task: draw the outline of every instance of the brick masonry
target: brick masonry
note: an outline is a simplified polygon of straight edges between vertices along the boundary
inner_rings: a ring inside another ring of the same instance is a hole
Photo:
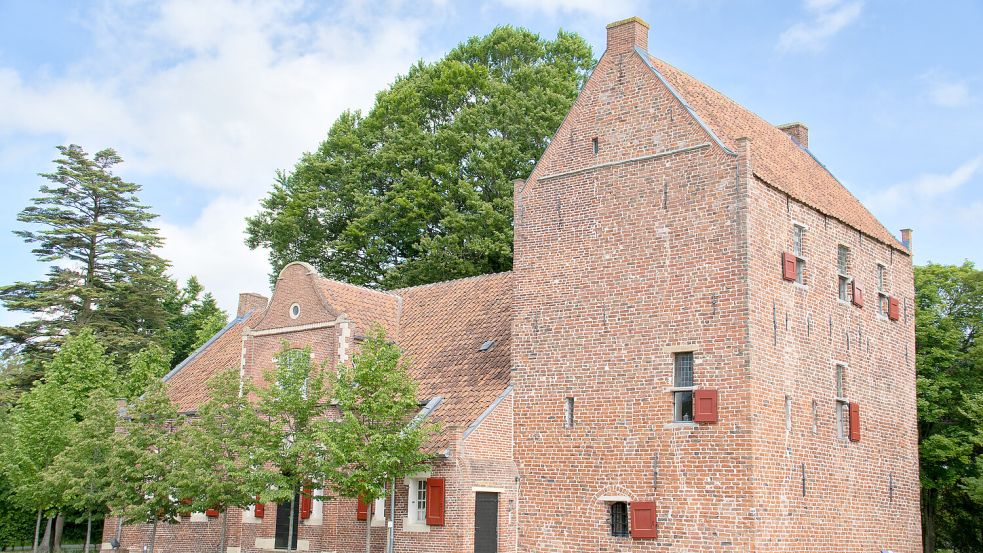
[[[168,379],[173,397],[188,410],[200,403],[206,377],[227,366],[240,366],[244,378],[259,380],[283,344],[312,348],[314,361],[330,367],[349,362],[369,324],[378,323],[416,360],[423,398],[446,397],[434,415],[445,427],[429,446],[436,456],[428,476],[446,478],[446,520],[442,527],[407,521],[410,481],[397,483],[394,516],[397,552],[474,552],[475,492],[498,492],[499,552],[749,551],[768,552],[920,551],[911,255],[814,159],[808,149],[808,129],[801,123],[773,127],[696,80],[647,54],[649,26],[635,17],[608,26],[607,49],[528,180],[515,182],[515,271],[389,292],[368,290],[324,279],[302,262],[285,267],[270,298],[243,293],[236,322]],[[365,522],[356,522],[353,500],[319,502],[299,533],[301,551],[364,551]],[[693,352],[695,388],[717,391],[716,423],[674,422],[673,357],[678,352]],[[159,530],[159,551],[179,553],[215,550],[219,521],[197,515]],[[229,512],[229,553],[271,550],[276,507],[268,504],[265,519],[256,519],[250,510]],[[654,503],[657,537],[611,535],[609,505],[621,501]],[[845,366],[844,399],[859,406],[859,442],[840,435],[835,365]],[[867,294],[863,307],[838,299],[837,247],[850,248],[849,274]],[[793,225],[802,226],[803,283],[782,279],[782,254],[792,251]],[[878,311],[877,264],[885,267],[885,293],[899,299],[900,317],[891,321]],[[137,550],[148,528],[124,528],[123,545]],[[373,551],[384,550],[384,522],[373,530]],[[573,425],[565,421],[566,398],[573,398]],[[496,343],[490,351],[477,351],[486,339]]]

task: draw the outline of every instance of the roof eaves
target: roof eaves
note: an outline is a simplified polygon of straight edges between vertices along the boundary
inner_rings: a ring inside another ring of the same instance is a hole
[[[201,346],[192,353],[183,361],[162,377],[162,381],[166,382],[178,373],[189,363],[206,350],[217,340],[229,330],[238,324],[246,320],[250,317],[254,310],[250,310],[239,317],[235,318],[224,327]]]
[[[638,46],[633,49],[660,81],[680,103],[694,119],[720,148],[729,155],[737,157],[737,153],[726,146],[713,130],[703,121],[695,111],[661,73],[650,60],[650,55],[645,50]]]

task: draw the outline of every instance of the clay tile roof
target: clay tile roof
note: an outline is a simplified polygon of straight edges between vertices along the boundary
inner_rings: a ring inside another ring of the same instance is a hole
[[[399,306],[401,301],[399,296],[394,294],[370,289],[341,282],[318,276],[317,281],[319,289],[329,303],[340,313],[344,313],[355,322],[355,334],[364,334],[374,322],[380,324],[386,332],[387,336],[395,336],[398,329]]]
[[[433,284],[393,291],[403,297],[403,303],[398,342],[410,359],[413,374],[419,383],[419,396],[424,400],[441,395],[443,400],[431,417],[442,425],[442,436],[445,440],[464,431],[509,385],[511,368],[512,273],[500,273]],[[484,352],[480,349],[488,341],[494,342]]]
[[[751,139],[751,163],[754,173],[760,180],[819,211],[840,221],[906,254],[906,250],[890,232],[805,148],[800,146],[784,132],[697,79],[659,59],[649,56],[649,60],[654,68],[675,90],[681,98],[728,148],[736,152],[736,139],[744,137]]]
[[[180,412],[196,411],[208,398],[207,381],[213,376],[229,368],[240,366],[243,330],[249,326],[254,326],[262,316],[263,310],[255,309],[235,318],[207,342],[163,377],[167,384],[168,393]]]

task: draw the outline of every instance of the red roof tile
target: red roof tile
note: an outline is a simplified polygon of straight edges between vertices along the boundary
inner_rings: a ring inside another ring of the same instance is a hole
[[[754,173],[760,180],[819,211],[840,221],[906,254],[907,250],[899,242],[807,149],[799,146],[784,132],[697,79],[661,60],[650,56],[649,61],[697,115],[728,148],[736,152],[736,139],[744,137],[751,139],[751,164]]]

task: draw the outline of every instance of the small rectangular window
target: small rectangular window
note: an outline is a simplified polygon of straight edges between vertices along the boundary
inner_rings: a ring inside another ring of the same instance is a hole
[[[804,284],[804,270],[806,262],[803,253],[803,247],[805,228],[802,226],[797,224],[793,226],[793,253],[796,258],[796,281],[800,284]]]
[[[818,402],[814,399],[812,402],[812,430],[813,434],[818,434]]]
[[[837,258],[838,284],[839,299],[842,301],[850,301],[850,285],[851,279],[849,275],[849,248],[841,245],[838,247]]]
[[[592,139],[592,150],[594,155],[597,155],[599,152],[599,142],[597,137],[596,137]]]
[[[678,422],[688,422],[693,420],[693,395],[694,385],[693,352],[681,352],[674,355],[674,377],[673,384],[674,406],[674,420]]]
[[[849,403],[846,398],[846,366],[838,363],[835,368],[836,372],[836,392],[835,401],[837,429],[838,436],[844,439],[848,437],[849,433]]]
[[[426,480],[415,480],[416,486],[415,495],[413,503],[411,506],[414,512],[413,520],[418,523],[426,523],[427,489]]]
[[[629,537],[628,512],[627,504],[623,502],[613,502],[609,508],[611,536],[622,537]]]
[[[877,311],[880,316],[884,317],[888,317],[889,303],[889,296],[887,292],[887,270],[885,266],[881,264],[877,264],[877,282],[878,290]]]
[[[565,428],[572,428],[574,425],[574,398],[572,397],[565,398],[565,403],[564,424]]]
[[[790,396],[786,395],[785,398],[785,406],[786,428],[786,433],[790,434],[792,430],[792,400]]]

